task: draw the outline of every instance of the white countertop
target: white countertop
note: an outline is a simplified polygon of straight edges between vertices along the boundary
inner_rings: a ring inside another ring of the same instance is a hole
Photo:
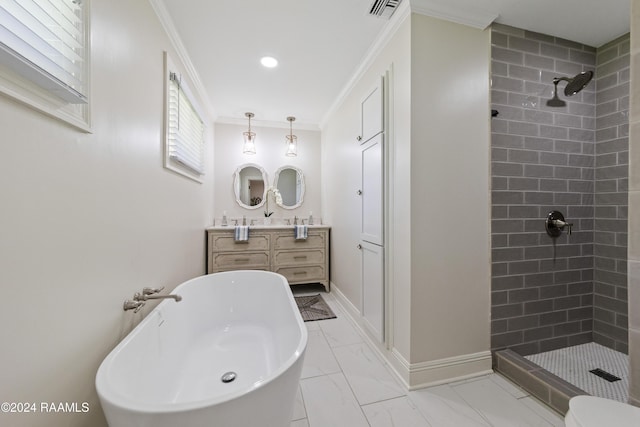
[[[258,230],[261,229],[269,230],[278,229],[293,230],[294,226],[293,225],[279,224],[266,225],[262,224],[256,224],[254,225],[249,225],[250,229]],[[207,227],[206,230],[234,230],[235,224],[230,224],[232,225],[222,226],[219,225]],[[319,225],[306,225],[310,229],[315,229],[330,228],[330,225],[323,224]]]

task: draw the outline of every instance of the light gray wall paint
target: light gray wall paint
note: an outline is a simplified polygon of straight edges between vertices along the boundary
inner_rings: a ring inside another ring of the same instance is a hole
[[[306,191],[303,204],[295,209],[282,209],[276,205],[273,195],[269,195],[269,211],[274,212],[271,219],[280,221],[284,218],[307,218],[310,212],[320,221],[321,201],[320,131],[294,129],[294,134],[298,136],[298,157],[285,157],[286,145],[284,136],[289,134],[289,129],[259,126],[255,126],[252,121],[252,129],[256,134],[256,154],[250,155],[242,153],[242,133],[248,130],[246,125],[215,123],[214,162],[215,160],[214,197],[216,202],[215,215],[217,225],[226,210],[229,219],[234,218],[263,219],[266,206],[258,209],[246,209],[237,204],[233,188],[234,171],[241,165],[249,163],[260,165],[267,173],[267,187],[273,186],[276,172],[280,167],[287,165],[297,167],[303,171]]]
[[[405,358],[409,358],[411,335],[410,318],[410,271],[409,228],[410,188],[409,175],[410,151],[410,48],[411,24],[407,18],[329,118],[322,131],[323,215],[332,226],[331,241],[331,280],[357,310],[361,310],[361,254],[357,247],[360,240],[360,219],[361,199],[356,193],[361,186],[360,144],[356,139],[360,132],[360,101],[374,86],[379,78],[392,66],[394,71],[394,96],[391,100],[394,128],[386,130],[390,151],[391,191],[394,202],[389,208],[392,245],[388,254],[392,259],[390,278],[393,283],[392,307],[393,313],[393,348]]]
[[[360,187],[360,147],[356,140],[359,130],[359,106],[362,98],[386,70],[393,68],[394,77],[391,104],[393,127],[389,131],[390,192],[389,221],[389,275],[392,304],[392,361],[402,359],[401,373],[406,373],[406,381],[415,385],[478,372],[490,368],[489,345],[490,246],[489,241],[489,104],[487,87],[489,78],[490,38],[488,32],[414,14],[410,21],[404,24],[323,128],[323,208],[332,225],[332,281],[356,309],[361,309],[360,273],[353,266],[359,266],[360,201],[355,191]],[[465,175],[450,166],[454,160],[465,165]],[[447,80],[466,82],[460,87],[448,85]],[[476,362],[467,363],[471,354]]]
[[[178,57],[148,2],[114,0],[91,2],[92,49],[92,134],[83,133],[0,96],[0,119],[3,135],[3,165],[0,171],[1,224],[0,251],[0,281],[4,298],[0,298],[1,386],[3,402],[89,402],[89,413],[23,414],[0,414],[0,424],[16,427],[64,426],[71,427],[107,427],[94,387],[95,374],[103,358],[156,304],[150,304],[137,314],[122,311],[123,302],[145,286],[164,287],[166,293],[183,281],[205,273],[205,247],[204,230],[213,213],[212,125],[208,122],[205,184],[199,184],[163,168],[163,51],[167,50],[178,67]]]
[[[411,266],[412,282],[411,305],[413,332],[412,361],[436,360],[489,350],[490,284],[490,228],[489,166],[490,162],[490,117],[488,85],[490,78],[490,30],[484,31],[416,14],[412,19],[411,110]]]

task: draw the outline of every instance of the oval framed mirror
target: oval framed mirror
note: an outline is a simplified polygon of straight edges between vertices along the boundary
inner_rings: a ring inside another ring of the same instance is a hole
[[[279,203],[279,206],[285,209],[294,209],[301,206],[304,198],[305,188],[304,176],[302,170],[293,166],[283,166],[276,171],[274,183],[274,187],[278,189],[282,198],[282,203]]]
[[[265,202],[268,181],[266,171],[260,166],[256,164],[245,164],[238,167],[234,173],[234,193],[236,197],[236,202],[242,207],[248,209],[256,209],[261,207]]]

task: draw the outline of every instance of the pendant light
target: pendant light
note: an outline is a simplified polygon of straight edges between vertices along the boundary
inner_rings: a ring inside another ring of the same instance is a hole
[[[243,133],[244,144],[243,145],[243,153],[252,155],[256,153],[255,143],[256,133],[251,131],[251,118],[254,117],[254,114],[250,112],[246,112],[245,115],[248,119],[248,131],[244,132]]]
[[[293,157],[297,156],[297,136],[292,134],[292,124],[294,120],[295,122],[295,117],[290,116],[286,118],[290,123],[290,134],[286,136],[286,141],[287,147],[286,156]]]

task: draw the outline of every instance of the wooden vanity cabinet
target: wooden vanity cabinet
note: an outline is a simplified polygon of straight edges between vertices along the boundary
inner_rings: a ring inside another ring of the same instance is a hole
[[[212,273],[231,270],[252,269],[272,271],[281,274],[286,277],[290,285],[310,283],[321,283],[329,292],[329,227],[314,226],[308,228],[308,236],[306,240],[295,240],[293,228],[288,227],[251,228],[248,242],[234,242],[234,227],[224,228],[219,227],[207,229],[207,272]]]

